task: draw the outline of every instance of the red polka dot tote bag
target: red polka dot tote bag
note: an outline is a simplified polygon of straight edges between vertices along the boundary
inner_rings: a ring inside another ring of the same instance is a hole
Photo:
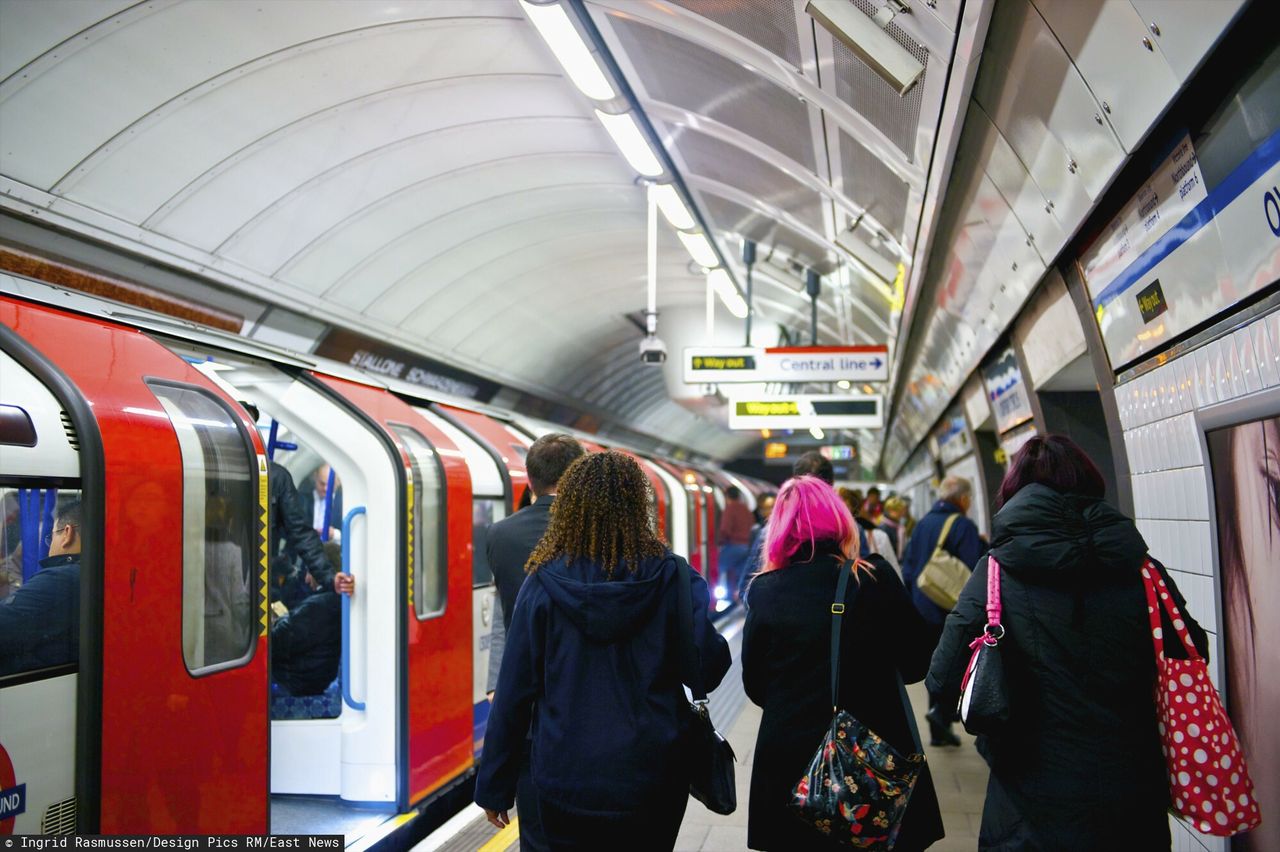
[[[1210,677],[1206,663],[1193,644],[1183,619],[1159,571],[1148,561],[1142,570],[1157,666],[1156,703],[1163,750],[1169,772],[1173,810],[1202,833],[1227,837],[1251,829],[1260,823],[1260,814],[1240,743]],[[1187,660],[1166,658],[1160,609],[1166,612],[1187,653]]]

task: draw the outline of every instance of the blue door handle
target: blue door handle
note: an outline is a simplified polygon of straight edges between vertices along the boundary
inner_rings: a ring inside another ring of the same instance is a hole
[[[350,616],[351,596],[343,594],[341,598],[341,642],[342,640],[340,673],[343,701],[354,710],[364,710],[366,706],[364,702],[356,702],[351,695],[350,672]],[[366,513],[365,507],[360,506],[349,509],[342,522],[341,565],[343,573],[351,573],[350,555],[351,543],[351,526],[355,517]]]

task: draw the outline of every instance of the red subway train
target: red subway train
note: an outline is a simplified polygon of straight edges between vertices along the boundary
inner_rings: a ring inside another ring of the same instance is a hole
[[[51,555],[50,541],[72,524],[79,547],[78,647],[68,660],[0,662],[0,786],[22,789],[22,802],[0,826],[5,833],[335,833],[362,848],[424,832],[422,815],[469,778],[483,742],[489,641],[495,594],[482,540],[489,525],[518,508],[526,497],[525,450],[538,435],[559,427],[436,395],[420,387],[366,375],[350,367],[10,276],[0,280],[0,600],[27,581]],[[344,603],[341,675],[323,695],[295,697],[275,688],[269,661],[269,468],[275,463],[290,473],[315,525],[356,579],[356,593]],[[735,584],[718,574],[714,531],[726,488],[737,484],[751,507],[771,486],[686,461],[649,458],[635,452],[653,487],[655,525],[709,579],[718,611],[731,606]],[[75,523],[58,525],[56,514],[72,498],[80,498]],[[258,408],[257,423],[240,401]]]

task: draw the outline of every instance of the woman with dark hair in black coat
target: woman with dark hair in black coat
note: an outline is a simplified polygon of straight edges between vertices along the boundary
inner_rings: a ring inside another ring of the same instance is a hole
[[[979,838],[981,850],[1168,850],[1169,781],[1162,752],[1154,698],[1155,658],[1141,570],[1149,555],[1133,522],[1104,501],[1105,481],[1088,457],[1068,437],[1034,437],[1016,454],[999,492],[1001,507],[994,519],[991,554],[1000,566],[1003,638],[1000,645],[1011,716],[999,734],[979,738],[978,747],[991,768]],[[948,619],[925,684],[940,706],[956,706],[972,640],[985,626],[988,559],[981,559]],[[1158,565],[1200,652],[1206,654],[1207,639],[1164,569]],[[1170,657],[1186,653],[1173,642],[1165,646]],[[1173,625],[1165,624],[1165,635],[1174,635]]]

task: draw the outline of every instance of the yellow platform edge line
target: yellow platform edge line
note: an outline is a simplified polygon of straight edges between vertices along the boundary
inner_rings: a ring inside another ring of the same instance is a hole
[[[503,852],[519,839],[518,818],[512,818],[509,824],[501,830],[478,849],[477,852]]]

